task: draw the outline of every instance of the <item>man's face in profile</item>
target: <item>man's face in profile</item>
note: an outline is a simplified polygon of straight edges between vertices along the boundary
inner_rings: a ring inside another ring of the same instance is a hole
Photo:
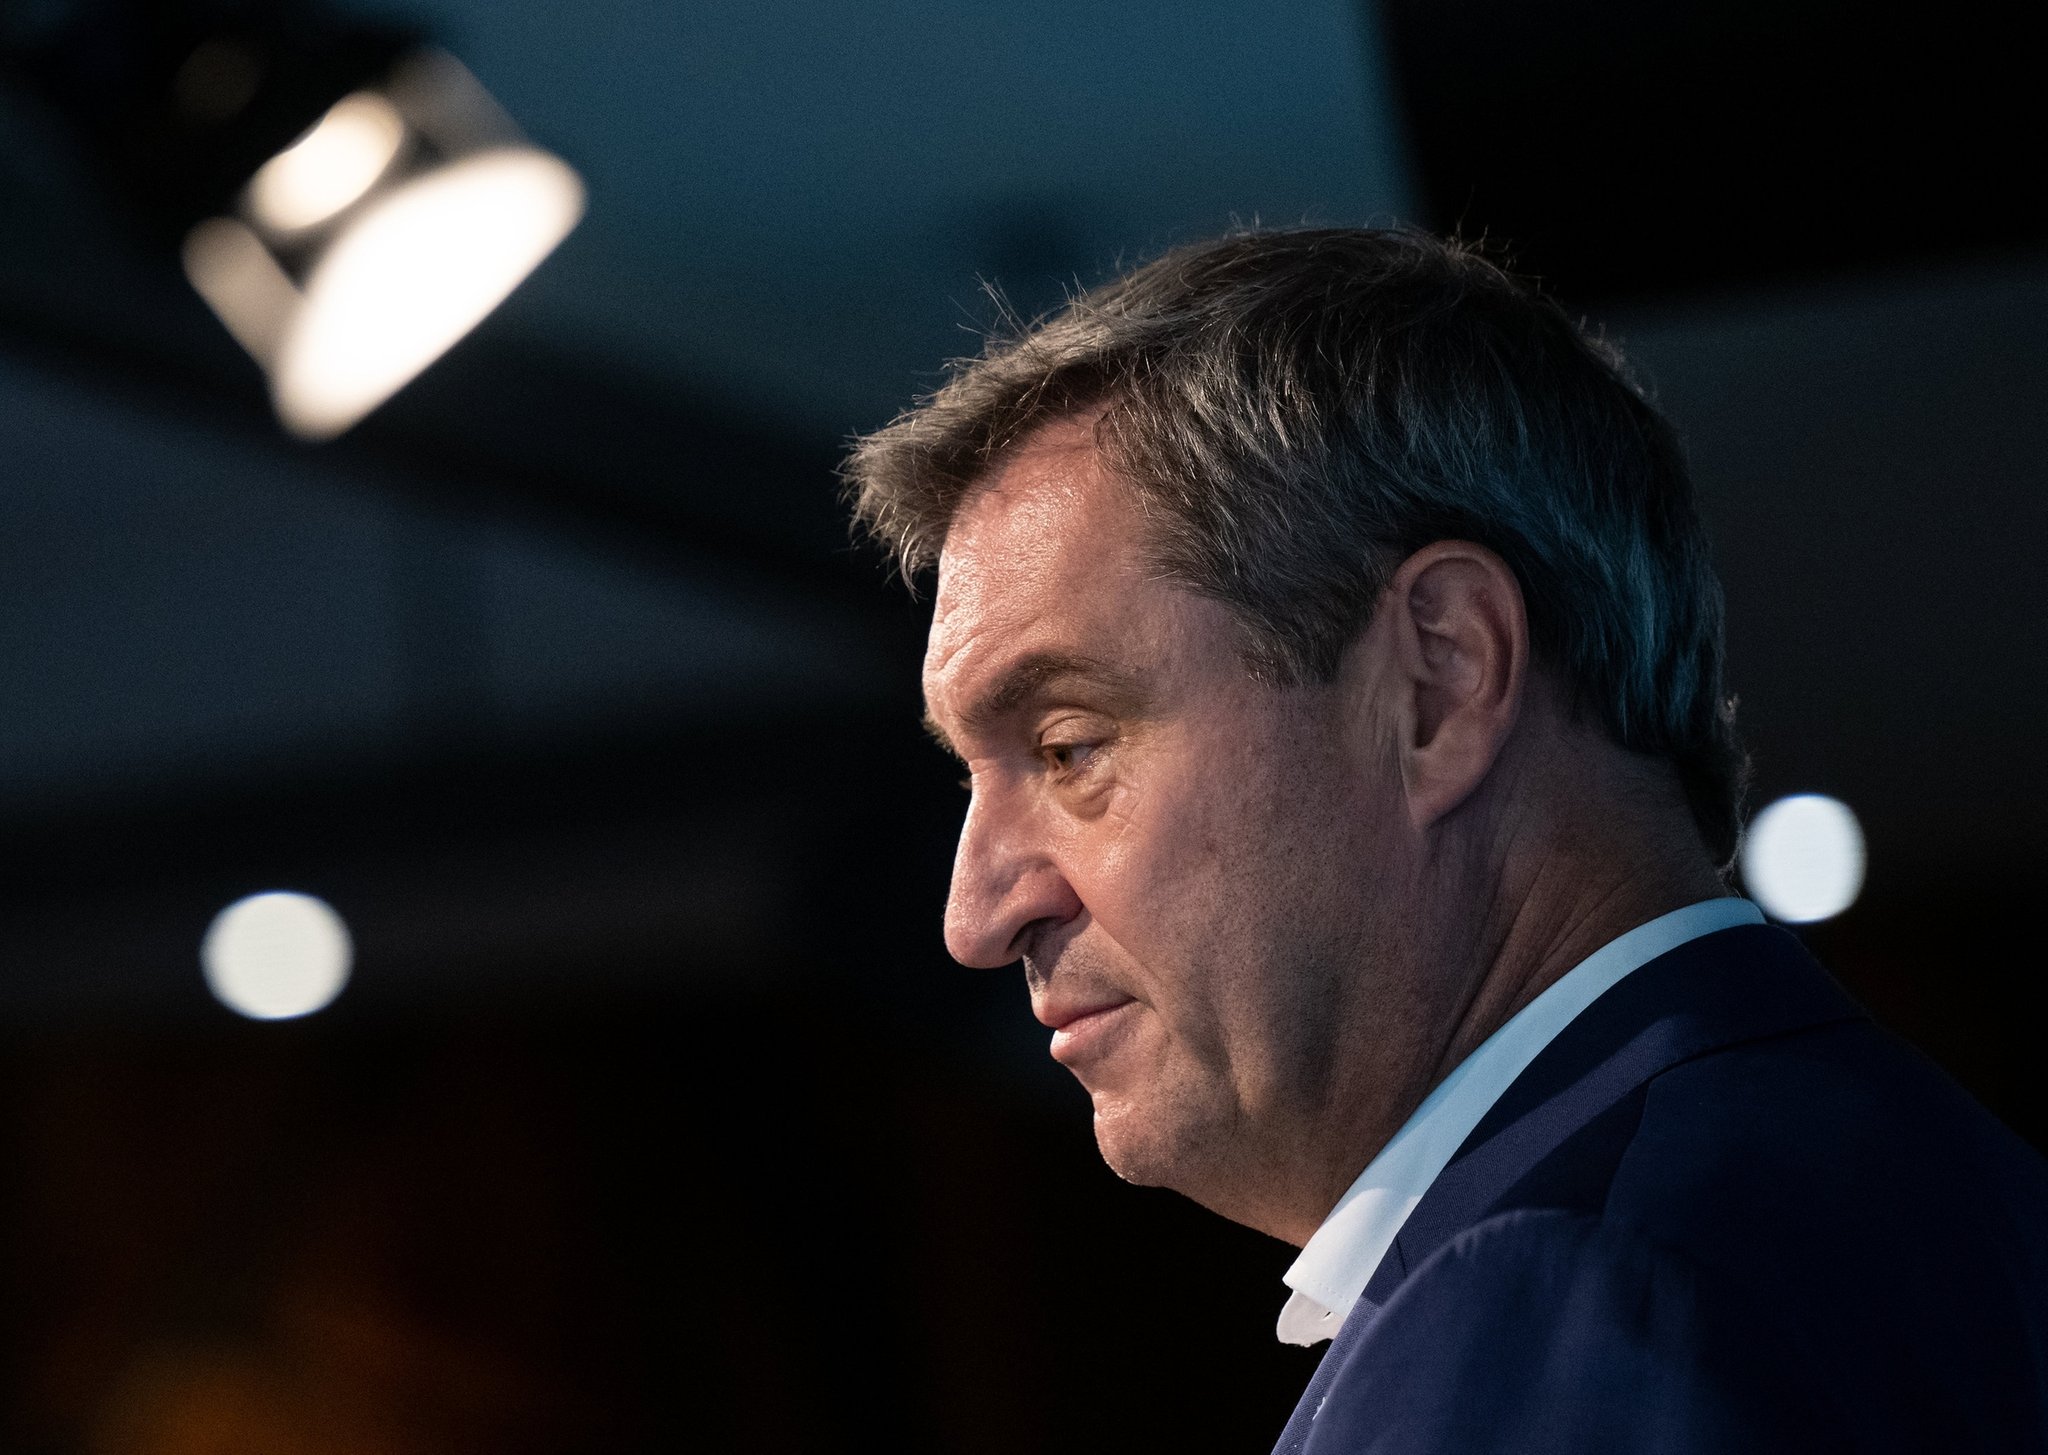
[[[947,946],[962,963],[995,968],[1023,958],[1036,1015],[1054,1029],[1051,1051],[1091,1093],[1098,1142],[1108,1163],[1131,1181],[1172,1186],[1246,1222],[1259,1179],[1288,1164],[1289,1147],[1314,1137],[1320,1107],[1366,1068],[1334,1055],[1345,1018],[1378,999],[1367,992],[1387,896],[1369,892],[1395,803],[1347,673],[1330,686],[1278,688],[1255,682],[1242,663],[1242,637],[1226,608],[1163,581],[1145,556],[1138,513],[1124,487],[1104,474],[1087,418],[1046,425],[1012,454],[964,504],[945,541],[924,679],[930,720],[971,768],[971,792],[946,915]]]

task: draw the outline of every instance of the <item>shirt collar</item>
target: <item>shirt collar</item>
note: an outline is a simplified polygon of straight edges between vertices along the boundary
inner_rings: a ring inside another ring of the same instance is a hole
[[[1667,913],[1610,941],[1542,992],[1473,1051],[1436,1086],[1342,1196],[1282,1278],[1291,1291],[1275,1331],[1283,1342],[1308,1346],[1334,1336],[1376,1270],[1408,1216],[1464,1140],[1525,1067],[1585,1008],[1629,973],[1693,939],[1739,925],[1765,922],[1756,905],[1741,898],[1716,898]]]

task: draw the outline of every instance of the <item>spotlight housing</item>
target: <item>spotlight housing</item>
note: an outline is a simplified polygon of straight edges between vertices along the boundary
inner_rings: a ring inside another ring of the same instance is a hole
[[[561,160],[527,142],[469,73],[447,54],[420,49],[401,58],[382,82],[342,96],[305,134],[263,164],[237,196],[233,213],[203,219],[185,236],[182,252],[187,276],[215,313],[264,369],[281,423],[300,437],[323,440],[347,429],[423,370],[493,310],[574,229],[586,196],[578,175]]]
[[[228,330],[263,369],[279,420],[303,439],[327,439],[349,428],[416,376],[493,310],[575,228],[585,206],[584,184],[562,160],[533,145],[465,68],[416,34],[337,23],[319,12],[266,0],[85,0],[73,24],[31,55],[8,58],[78,125],[138,220],[180,252],[187,277]]]

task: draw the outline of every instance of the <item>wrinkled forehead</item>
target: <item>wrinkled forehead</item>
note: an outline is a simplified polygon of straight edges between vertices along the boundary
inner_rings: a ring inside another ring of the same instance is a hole
[[[1072,580],[1085,567],[1076,548],[1084,533],[1075,527],[1085,505],[1075,483],[1064,481],[1020,481],[1012,479],[979,487],[963,502],[948,531],[938,559],[935,615],[942,618],[970,605],[993,605],[1003,598],[1029,594],[1036,584]]]
[[[1010,454],[960,505],[940,551],[936,599],[926,662],[926,680],[998,649],[1080,649],[1113,628],[1116,615],[1143,586],[1136,540],[1137,514],[1119,484],[1105,475],[1086,424],[1063,422],[1043,429]]]
[[[964,497],[948,528],[938,559],[937,615],[944,616],[968,604],[997,604],[997,598],[1026,595],[1057,582],[1070,585],[1100,574],[1135,522],[1116,482],[1107,479],[1086,423],[1062,421],[1041,428],[1013,450]]]

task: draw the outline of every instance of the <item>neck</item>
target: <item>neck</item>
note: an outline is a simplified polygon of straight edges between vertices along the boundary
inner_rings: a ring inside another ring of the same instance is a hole
[[[1505,877],[1508,890],[1480,922],[1483,927],[1468,962],[1477,972],[1465,1002],[1456,1009],[1442,1032],[1424,1095],[1503,1025],[1565,975],[1613,939],[1672,911],[1728,892],[1698,849],[1673,852],[1661,842],[1630,837],[1586,853],[1587,841],[1557,845],[1520,873]]]
[[[1672,793],[1586,793],[1583,771],[1575,792],[1526,806],[1510,823],[1479,805],[1424,869],[1417,887],[1418,914],[1408,927],[1413,945],[1428,958],[1413,967],[1411,1015],[1372,1017],[1381,1037],[1399,1024],[1401,1045],[1381,1045],[1355,1060],[1364,1077],[1337,1088],[1344,1134],[1294,1151],[1319,1172],[1267,1229],[1297,1246],[1306,1241],[1358,1174],[1440,1082],[1495,1031],[1603,945],[1665,913],[1728,893],[1691,828],[1683,802]]]

